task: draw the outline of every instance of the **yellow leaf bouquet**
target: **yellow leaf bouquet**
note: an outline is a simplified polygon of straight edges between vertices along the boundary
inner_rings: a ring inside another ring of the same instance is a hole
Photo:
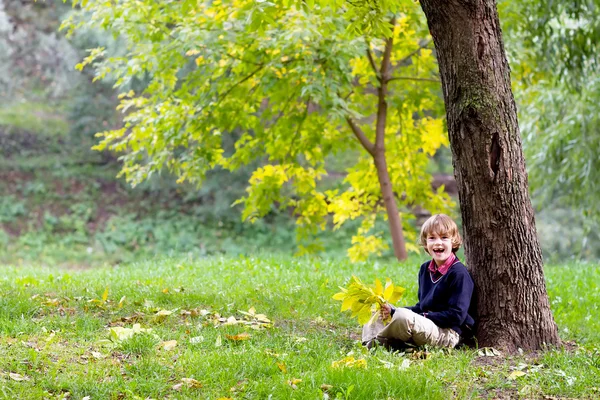
[[[370,321],[374,306],[377,314],[372,317],[377,318],[379,311],[384,304],[388,303],[392,304],[398,301],[404,293],[405,289],[392,283],[391,279],[387,278],[385,287],[380,280],[376,279],[373,287],[367,286],[357,276],[353,275],[347,288],[340,287],[341,292],[335,294],[332,298],[335,300],[342,301],[341,311],[351,310],[351,317],[357,317],[359,323],[363,325]]]

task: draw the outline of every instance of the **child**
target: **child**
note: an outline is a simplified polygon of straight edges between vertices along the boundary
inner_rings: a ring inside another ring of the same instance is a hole
[[[473,312],[469,313],[474,286],[472,278],[466,268],[458,259],[455,254],[462,242],[457,226],[451,218],[443,214],[437,214],[429,218],[422,226],[420,236],[420,244],[433,259],[421,265],[418,277],[418,302],[414,307],[396,308],[388,303],[381,308],[381,315],[384,321],[391,316],[393,320],[385,327],[381,318],[364,326],[362,337],[363,344],[370,348],[377,342],[393,349],[406,347],[406,343],[413,344],[418,346],[426,344],[441,347],[453,348],[458,344],[461,334],[471,334],[474,325]]]

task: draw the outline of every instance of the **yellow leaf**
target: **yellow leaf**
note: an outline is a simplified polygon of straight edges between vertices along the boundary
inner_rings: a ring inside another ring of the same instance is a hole
[[[348,297],[344,299],[344,300],[341,307],[341,311],[345,311],[351,309],[353,305],[356,300],[354,297]]]
[[[192,388],[200,388],[203,386],[201,382],[197,381],[196,379],[190,378],[182,378],[181,380],[187,387]]]
[[[168,288],[165,288],[161,291],[163,292],[161,293],[168,294],[169,290]]]
[[[280,369],[283,374],[287,373],[287,369],[285,364],[282,362],[278,362],[277,365],[279,369]]]
[[[346,368],[344,367],[353,368],[366,368],[367,364],[366,360],[362,358],[357,360],[352,356],[348,356],[340,360],[332,362],[332,368]]]
[[[388,299],[392,296],[394,289],[394,287],[390,280],[388,279],[386,282],[386,286],[385,290],[383,294],[383,298],[387,300]]]
[[[343,301],[346,297],[346,293],[344,292],[338,292],[340,293],[336,293],[333,297],[332,295],[332,299],[340,301]]]
[[[225,335],[227,339],[236,341],[240,341],[249,340],[251,337],[252,336],[245,332],[240,334],[234,335]]]
[[[301,380],[303,379],[293,378],[285,382],[289,385],[294,389],[297,389],[297,384],[303,381]]]
[[[375,286],[374,291],[376,295],[380,296],[383,294],[384,290],[383,286],[380,280],[376,278],[375,282]]]
[[[392,295],[387,299],[386,299],[389,303],[393,304],[395,303],[401,298],[405,291],[405,289],[401,287],[395,286]]]
[[[107,301],[109,292],[109,288],[107,286],[102,296],[102,301],[105,302]]]
[[[369,305],[365,305],[358,313],[357,317],[359,324],[363,325],[369,321],[371,317],[371,306]]]

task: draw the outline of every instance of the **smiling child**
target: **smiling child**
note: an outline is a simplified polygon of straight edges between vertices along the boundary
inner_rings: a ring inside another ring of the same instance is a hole
[[[418,303],[413,307],[396,308],[388,303],[381,308],[381,318],[364,326],[362,336],[363,344],[370,348],[377,343],[394,349],[400,349],[410,345],[422,345],[427,344],[440,347],[456,347],[461,337],[472,336],[475,323],[472,300],[474,286],[472,278],[466,268],[455,255],[462,242],[456,223],[448,215],[438,214],[429,218],[422,226],[420,236],[420,243],[433,259],[421,265],[418,277]],[[391,322],[385,326],[382,321],[392,316]]]

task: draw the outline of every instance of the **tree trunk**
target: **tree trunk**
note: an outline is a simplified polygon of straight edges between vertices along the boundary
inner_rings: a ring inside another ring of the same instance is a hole
[[[386,208],[390,230],[392,237],[395,257],[399,260],[405,260],[407,256],[401,220],[398,210],[389,175],[385,153],[385,134],[388,109],[387,105],[388,83],[391,78],[391,54],[393,47],[393,37],[386,39],[386,43],[378,76],[380,84],[378,88],[378,107],[376,125],[376,137],[373,156],[374,161],[377,171],[383,199]],[[390,22],[392,30],[395,25],[395,16]]]
[[[374,156],[374,161],[377,171],[383,199],[385,205],[388,218],[389,227],[392,238],[394,254],[398,260],[405,260],[407,255],[401,220],[392,187],[386,162],[385,153],[382,151],[381,153]]]
[[[550,309],[543,273],[543,265],[540,247],[536,234],[533,209],[529,198],[527,178],[514,100],[511,90],[509,69],[504,51],[496,5],[493,0],[421,0],[421,5],[426,15],[437,53],[446,107],[449,133],[464,229],[466,258],[477,288],[479,321],[478,342],[480,346],[493,346],[507,351],[540,349],[547,345],[558,345],[560,341]]]

